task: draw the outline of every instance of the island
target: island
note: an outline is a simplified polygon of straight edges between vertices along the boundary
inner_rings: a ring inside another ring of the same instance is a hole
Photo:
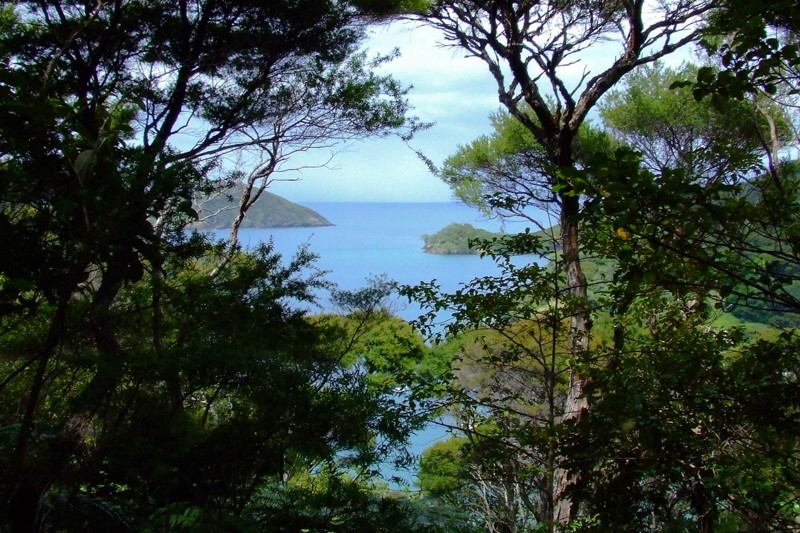
[[[456,254],[460,255],[479,254],[482,250],[477,247],[470,247],[469,243],[476,240],[485,240],[494,239],[506,235],[502,233],[497,233],[474,227],[467,223],[452,223],[433,235],[424,234],[420,237],[424,240],[423,252],[434,254]],[[542,243],[551,243],[546,249],[560,249],[560,226],[556,225],[546,230],[540,230],[530,234],[534,237],[538,237]],[[525,255],[532,252],[516,250],[518,252],[511,252],[511,255]]]
[[[436,233],[431,235],[427,234],[421,235],[424,242],[423,249],[425,253],[438,254],[455,254],[462,255],[479,253],[478,248],[470,248],[469,242],[478,239],[489,239],[500,236],[499,234],[478,228],[473,227],[470,223],[452,223],[447,226]]]
[[[317,227],[332,226],[333,224],[317,212],[307,207],[296,204],[280,196],[265,191],[258,200],[249,209],[241,227],[246,228],[279,228],[302,227]],[[230,227],[237,213],[239,193],[235,191],[220,195],[198,201],[195,208],[199,215],[199,221],[192,226],[198,229],[224,229]]]

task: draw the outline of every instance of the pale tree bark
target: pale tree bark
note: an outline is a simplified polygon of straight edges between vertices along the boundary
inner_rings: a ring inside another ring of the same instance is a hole
[[[236,214],[231,224],[226,250],[218,265],[211,271],[210,275],[213,279],[230,264],[239,244],[239,231],[250,208],[256,203],[268,186],[270,178],[276,170],[280,159],[280,139],[276,136],[271,144],[270,149],[265,151],[267,160],[252,170],[243,184],[238,203]]]
[[[550,170],[540,177],[541,183],[552,190],[561,213],[562,241],[561,259],[567,282],[565,290],[571,313],[571,357],[581,364],[586,363],[592,324],[587,298],[587,283],[581,266],[580,211],[580,186],[570,178],[580,169],[575,160],[575,142],[580,128],[590,111],[605,93],[637,66],[653,62],[697,40],[704,13],[713,8],[710,0],[600,0],[555,2],[535,0],[437,0],[422,18],[428,24],[442,31],[445,42],[483,61],[496,81],[499,101],[511,115],[527,128],[542,147]],[[566,494],[575,477],[569,470],[557,470],[554,474],[554,520],[563,524],[577,516],[578,510]],[[571,370],[564,420],[575,419],[590,407],[585,395],[586,379],[576,368]],[[603,43],[607,65],[584,61],[589,50]],[[585,65],[581,73],[575,78],[575,65]]]
[[[764,102],[762,95],[756,94],[753,98],[753,104],[755,109],[763,118],[766,122],[768,127],[768,136],[764,135],[759,129],[760,140],[767,160],[767,169],[774,185],[779,193],[783,194],[784,190],[780,174],[780,152],[783,147],[781,136],[775,114],[775,108]]]

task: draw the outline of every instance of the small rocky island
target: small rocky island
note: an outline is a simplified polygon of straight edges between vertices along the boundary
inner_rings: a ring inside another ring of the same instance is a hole
[[[475,248],[470,248],[469,242],[477,239],[490,239],[499,236],[499,234],[478,228],[473,227],[470,223],[452,223],[436,233],[431,235],[427,234],[421,235],[424,242],[423,250],[425,253],[438,254],[457,254],[462,255],[479,253],[479,249]]]
[[[279,228],[302,227],[317,227],[332,226],[333,224],[317,212],[307,207],[296,204],[280,196],[265,191],[256,203],[249,209],[241,227],[246,228]],[[193,226],[198,229],[225,229],[230,227],[237,213],[239,193],[234,192],[227,194],[222,194],[196,203],[200,221]]]

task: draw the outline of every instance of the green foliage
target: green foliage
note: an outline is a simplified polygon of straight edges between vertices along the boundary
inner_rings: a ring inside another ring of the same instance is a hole
[[[797,223],[793,206],[797,201],[795,190],[797,177],[792,165],[784,166],[779,183],[768,175],[737,182],[697,182],[695,175],[687,175],[683,170],[663,172],[656,177],[647,170],[635,170],[639,155],[619,150],[613,158],[597,160],[592,170],[602,187],[591,194],[587,203],[587,213],[593,221],[590,227],[591,247],[599,254],[613,254],[620,263],[615,280],[628,286],[628,290],[654,283],[667,288],[677,295],[686,295],[698,290],[717,300],[716,306],[746,319],[768,322],[777,320],[776,325],[790,326],[796,324],[797,256],[792,236]],[[618,235],[619,228],[624,228],[629,237],[624,239]],[[615,180],[611,175],[624,173],[624,180]]]
[[[462,486],[467,475],[464,471],[465,467],[462,447],[469,441],[463,437],[455,437],[435,443],[424,452],[420,461],[419,474],[419,487],[427,495],[442,497],[454,497]]]
[[[540,237],[526,234],[496,238],[482,244],[498,264],[500,273],[496,276],[473,280],[451,294],[441,294],[433,283],[403,288],[403,292],[432,309],[417,326],[425,329],[439,321],[437,311],[446,310],[454,317],[446,327],[443,341],[432,348],[433,356],[449,380],[437,390],[447,409],[446,418],[456,436],[427,451],[421,460],[420,485],[427,494],[441,501],[467,508],[474,521],[492,529],[546,527],[553,495],[552,482],[556,464],[553,448],[557,422],[563,414],[563,401],[567,386],[565,370],[569,360],[568,319],[573,308],[569,299],[553,298],[553,287],[561,283],[562,273],[536,264],[516,268],[508,259],[514,249],[536,250],[542,243]]]
[[[417,13],[425,11],[431,4],[431,0],[354,0],[353,4],[369,17],[388,18],[407,13]]]
[[[666,169],[681,169],[698,179],[731,181],[738,175],[749,172],[758,164],[768,128],[763,117],[750,102],[731,102],[725,113],[719,113],[708,100],[697,102],[688,89],[669,89],[674,80],[697,76],[698,68],[688,64],[674,70],[658,63],[638,69],[627,75],[620,87],[608,93],[599,107],[603,123],[618,140],[641,153],[643,165],[657,174]],[[781,138],[786,139],[791,135],[785,118],[774,105],[772,110],[778,117]]]
[[[668,69],[657,64],[628,72],[616,91],[606,71],[588,82],[587,94],[567,96],[556,70],[565,48],[509,45],[491,31],[541,23],[529,14],[545,8],[491,11],[473,2],[445,2],[466,10],[436,12],[436,23],[493,69],[510,124],[494,117],[495,132],[459,149],[439,173],[467,201],[498,213],[526,215],[520,206],[541,205],[558,210],[560,248],[544,250],[531,234],[501,237],[504,243],[527,242],[553,260],[551,268],[515,268],[503,262],[514,246],[495,249],[483,244],[486,254],[500,260],[501,274],[471,281],[451,294],[441,294],[433,282],[406,291],[431,310],[421,321],[434,322],[442,309],[452,312],[444,346],[437,347],[440,363],[451,362],[450,411],[459,438],[437,446],[425,456],[423,486],[438,498],[467,503],[474,496],[495,494],[495,483],[529,488],[525,502],[543,502],[509,512],[518,519],[526,508],[545,517],[535,525],[545,531],[696,531],[788,530],[797,517],[797,476],[796,377],[797,269],[798,185],[794,163],[780,161],[782,142],[793,141],[788,110],[779,101],[699,101],[674,79],[694,76],[713,82],[717,67]],[[561,122],[597,92],[607,91],[600,113],[608,130],[579,153],[576,122]],[[769,13],[766,23],[786,31],[770,45],[775,59],[784,52],[793,55],[791,10],[779,14],[769,6],[750,6],[743,13]],[[796,91],[796,65],[783,56],[779,66],[786,80],[761,78],[768,70],[749,70],[739,78],[759,73],[742,92],[773,83],[789,93]],[[723,62],[721,80],[732,65],[746,63],[780,72],[765,53],[743,49]],[[528,69],[535,63],[560,94],[554,106],[545,106]],[[784,329],[743,327],[731,312],[743,318],[764,320]],[[477,516],[489,520],[510,498],[496,500]],[[509,65],[483,55],[487,41]],[[510,65],[507,87],[498,73]],[[753,27],[765,28],[763,20],[754,16]],[[479,21],[471,18],[477,11],[487,16]]]
[[[586,168],[593,179],[587,193],[585,229],[591,253],[615,259],[608,303],[614,327],[613,338],[596,357],[609,363],[592,371],[591,408],[569,431],[563,455],[580,471],[572,488],[574,498],[586,504],[589,515],[597,519],[593,531],[697,528],[782,530],[795,518],[791,503],[798,486],[782,473],[796,457],[797,434],[772,449],[773,428],[784,409],[794,412],[792,401],[785,398],[796,385],[790,371],[772,367],[763,375],[742,375],[739,371],[761,356],[770,361],[796,357],[794,333],[762,335],[755,341],[737,327],[720,328],[722,321],[710,319],[724,310],[755,319],[757,309],[779,311],[768,319],[785,327],[796,324],[798,307],[795,292],[797,256],[791,237],[795,229],[796,176],[789,165],[767,175],[728,174],[725,181],[709,180],[677,164],[655,172],[649,165],[639,166],[640,154],[622,149],[610,157],[599,157]],[[761,394],[741,388],[769,381],[774,392],[772,399],[759,404],[763,418],[751,418],[751,398]],[[769,488],[754,489],[771,478],[776,480]],[[724,164],[739,165],[734,153]]]
[[[405,89],[373,68],[389,58],[368,59],[355,51],[364,33],[363,14],[350,2],[285,1],[237,2],[104,2],[88,5],[71,2],[20,2],[3,6],[0,21],[0,243],[13,252],[0,259],[0,529],[12,531],[204,530],[297,531],[297,523],[322,532],[359,520],[364,531],[379,530],[391,520],[394,530],[435,531],[439,524],[415,499],[393,499],[374,483],[381,462],[404,458],[404,442],[424,421],[413,404],[401,402],[394,388],[411,384],[425,345],[407,327],[385,314],[310,318],[304,310],[328,286],[306,249],[285,260],[267,246],[245,253],[232,244],[215,244],[185,230],[197,217],[192,201],[242,181],[259,192],[291,153],[367,135],[410,134],[416,126],[406,115]],[[366,328],[356,344],[333,336]]]
[[[479,137],[466,145],[460,146],[456,152],[447,158],[438,173],[439,177],[450,186],[460,200],[488,212],[499,211],[519,214],[527,206],[545,207],[556,202],[553,186],[556,172],[544,149],[535,138],[531,130],[507,112],[499,111],[489,117],[494,133]],[[575,158],[581,160],[588,154],[609,149],[611,141],[607,134],[587,123],[580,130],[575,143]]]
[[[797,69],[800,64],[800,50],[797,43],[800,27],[797,4],[790,0],[781,0],[761,4],[738,0],[727,0],[718,4],[716,12],[705,29],[702,43],[711,56],[718,58],[722,68],[718,70],[707,68],[700,69],[695,78],[677,84],[692,87],[695,98],[699,100],[709,96],[714,106],[722,110],[733,100],[743,99],[746,95],[761,92],[772,95],[787,91],[791,94],[796,94],[800,88],[800,76]]]
[[[479,240],[486,240],[492,238],[494,234],[486,230],[475,228],[470,224],[452,223],[436,233],[431,235],[425,234],[422,236],[424,243],[423,249],[426,253],[441,254],[477,254],[482,252],[475,244]]]
[[[367,479],[375,475],[374,464],[391,458],[423,420],[408,403],[396,398],[395,387],[409,384],[425,346],[404,323],[383,314],[367,317],[307,317],[284,302],[309,300],[320,278],[300,276],[314,258],[302,254],[283,267],[280,258],[263,249],[254,255],[239,255],[229,268],[214,279],[198,269],[171,270],[177,276],[162,287],[162,350],[142,343],[141,320],[151,323],[153,315],[132,312],[151,297],[149,283],[132,285],[121,294],[115,326],[120,344],[124,346],[112,371],[85,334],[72,341],[85,347],[81,358],[64,357],[45,394],[60,399],[40,409],[31,457],[38,460],[28,464],[28,475],[48,478],[48,524],[63,528],[77,519],[82,507],[59,500],[59,494],[80,489],[80,498],[99,508],[117,508],[137,528],[169,521],[175,529],[188,524],[259,528],[258,524],[299,523],[315,504],[302,504],[305,485],[293,486],[295,477],[305,478],[321,464],[337,476],[355,470]],[[337,487],[312,483],[314,497],[326,499],[329,511],[316,516],[317,528],[366,511],[368,498],[351,502]],[[67,438],[82,450],[62,472],[51,470]],[[262,489],[274,484],[294,495],[286,500],[262,500]],[[4,393],[10,401],[29,377],[30,370],[17,376]],[[102,416],[92,417],[73,410],[88,401],[102,406]],[[103,372],[113,372],[114,381],[99,391],[96,385]],[[5,351],[7,372],[21,363]],[[6,457],[13,455],[13,438],[2,442]],[[102,522],[89,513],[85,527],[99,527]],[[4,425],[14,421],[13,409],[3,412]],[[19,337],[23,332],[9,332],[6,336]]]
[[[592,408],[575,424],[563,453],[581,471],[573,488],[575,497],[588,504],[587,514],[598,519],[592,531],[682,530],[716,522],[722,531],[743,529],[782,530],[795,519],[790,501],[797,495],[793,474],[784,475],[795,468],[797,445],[794,423],[785,416],[796,411],[795,400],[786,397],[796,386],[791,368],[797,355],[795,334],[787,334],[777,343],[744,344],[741,331],[709,329],[702,314],[687,315],[678,303],[655,297],[639,302],[630,313],[649,324],[647,330],[626,336],[626,352],[617,354],[614,365],[594,371],[592,377]],[[766,398],[768,389],[776,396]]]

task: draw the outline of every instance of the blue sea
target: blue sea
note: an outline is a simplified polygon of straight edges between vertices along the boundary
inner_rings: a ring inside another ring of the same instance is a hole
[[[477,255],[437,255],[424,253],[422,235],[435,233],[450,223],[468,223],[487,230],[513,232],[523,231],[531,223],[504,221],[488,218],[475,209],[458,203],[303,203],[328,218],[335,226],[314,228],[244,229],[239,233],[242,244],[247,247],[272,240],[277,251],[288,257],[305,244],[320,257],[317,266],[330,272],[327,277],[342,289],[353,290],[364,287],[370,277],[383,275],[401,284],[414,284],[424,281],[436,280],[444,290],[451,291],[474,278],[498,272],[497,267],[489,258],[481,258]],[[424,430],[412,436],[410,450],[417,455],[433,443],[447,436],[447,431],[433,422]],[[420,315],[420,307],[398,300],[391,308],[405,320],[414,320]],[[386,464],[384,475],[399,476],[413,484],[414,472],[398,472]],[[529,256],[513,258],[517,264],[534,260]]]
[[[352,290],[364,287],[369,278],[381,275],[402,284],[414,284],[424,281],[436,280],[444,290],[450,291],[473,278],[497,272],[497,267],[490,259],[472,255],[438,255],[424,253],[422,235],[435,233],[450,223],[468,223],[474,226],[496,232],[503,230],[509,232],[522,231],[529,223],[488,218],[479,211],[466,205],[453,203],[303,203],[308,207],[320,213],[335,225],[330,227],[302,228],[243,229],[240,233],[240,240],[245,247],[272,239],[276,250],[289,257],[303,244],[308,244],[310,250],[319,256],[317,266],[329,272],[327,278],[343,289]],[[398,301],[394,307],[399,315],[408,321],[417,318],[419,311],[417,307]],[[519,262],[531,261],[530,257],[514,258]]]

